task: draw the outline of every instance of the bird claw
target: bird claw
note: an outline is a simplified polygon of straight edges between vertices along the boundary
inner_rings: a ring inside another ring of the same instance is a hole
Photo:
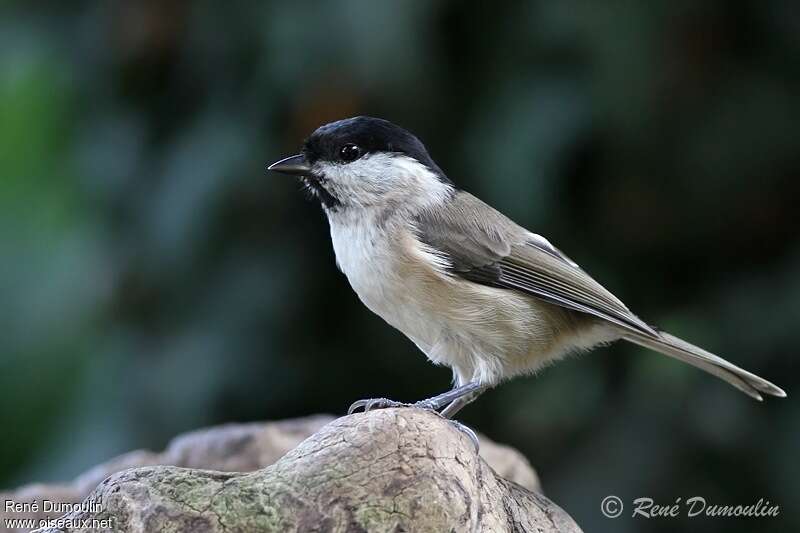
[[[473,444],[475,448],[475,452],[478,453],[480,449],[480,445],[478,437],[474,430],[463,424],[455,420],[449,419],[448,420],[455,428],[463,433],[470,439]]]
[[[366,413],[375,409],[380,409],[400,407],[409,407],[411,404],[394,401],[386,398],[376,398],[372,399],[363,399],[355,402],[348,408],[348,415],[352,414],[363,408],[363,412]]]

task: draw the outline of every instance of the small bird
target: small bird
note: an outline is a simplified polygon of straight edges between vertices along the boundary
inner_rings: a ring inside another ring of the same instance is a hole
[[[487,389],[518,375],[529,374],[563,357],[622,339],[662,353],[713,374],[759,401],[764,394],[785,398],[783,389],[717,356],[642,321],[618,299],[545,238],[522,227],[466,191],[459,189],[432,159],[421,140],[406,130],[384,119],[361,116],[322,125],[306,139],[301,153],[273,163],[267,170],[298,176],[307,190],[320,201],[329,223],[336,261],[361,301],[372,311],[410,338],[433,363],[452,368],[454,389],[412,405],[382,398],[357,401],[348,412],[409,405],[435,410],[448,419]]]

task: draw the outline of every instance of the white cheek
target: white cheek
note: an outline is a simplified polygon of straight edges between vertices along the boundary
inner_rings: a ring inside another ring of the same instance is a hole
[[[344,203],[364,207],[390,203],[402,203],[421,206],[435,204],[447,198],[452,192],[452,187],[442,181],[424,165],[412,158],[398,154],[381,153],[367,155],[358,160],[347,164],[317,163],[316,170],[327,179],[327,187]]]
[[[369,155],[348,164],[324,163],[319,164],[320,173],[335,187],[345,189],[351,192],[363,189],[363,192],[378,192],[389,187],[392,176],[390,163],[386,158],[375,155]]]

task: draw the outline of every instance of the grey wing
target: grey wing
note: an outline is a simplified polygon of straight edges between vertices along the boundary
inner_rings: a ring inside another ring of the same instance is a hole
[[[418,216],[417,227],[420,240],[446,256],[450,262],[452,274],[476,283],[518,291],[536,297],[553,304],[611,322],[624,330],[657,339],[658,333],[636,316],[618,299],[545,239],[522,228],[497,211],[467,193],[459,191],[448,205]]]

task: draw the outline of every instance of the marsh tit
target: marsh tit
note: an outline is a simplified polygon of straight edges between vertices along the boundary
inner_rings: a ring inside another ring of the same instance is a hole
[[[522,227],[471,194],[458,188],[440,169],[417,137],[387,120],[358,116],[319,127],[305,142],[301,153],[269,165],[268,170],[296,176],[320,202],[329,222],[336,261],[361,301],[372,311],[410,338],[433,363],[452,368],[455,388],[412,405],[437,410],[448,419],[490,387],[516,376],[530,373],[571,353],[581,352],[622,339],[662,353],[713,374],[759,401],[763,394],[784,397],[785,392],[772,383],[698,347],[647,324],[545,238]],[[355,402],[349,411],[407,405],[383,398]]]

